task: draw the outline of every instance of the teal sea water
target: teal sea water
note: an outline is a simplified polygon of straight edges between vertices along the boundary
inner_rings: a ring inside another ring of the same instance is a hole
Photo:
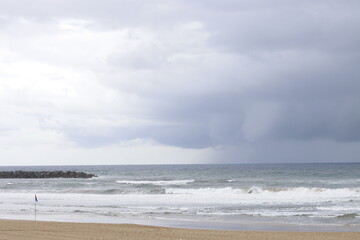
[[[32,220],[34,216],[34,197],[36,193],[39,200],[37,207],[37,220],[92,222],[133,223],[170,226],[233,229],[243,230],[294,229],[360,231],[360,164],[354,163],[345,164],[252,164],[216,165],[157,165],[135,166],[70,166],[0,167],[0,171],[17,170],[75,170],[97,174],[98,177],[90,179],[0,179],[0,219],[23,219]]]

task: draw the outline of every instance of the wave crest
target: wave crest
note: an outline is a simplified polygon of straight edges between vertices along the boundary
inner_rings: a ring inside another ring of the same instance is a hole
[[[186,185],[195,181],[196,180],[190,179],[192,180],[158,180],[154,181],[146,180],[121,180],[115,181],[120,184],[139,185]]]

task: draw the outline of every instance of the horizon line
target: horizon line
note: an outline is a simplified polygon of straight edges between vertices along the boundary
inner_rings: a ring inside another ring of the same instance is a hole
[[[72,166],[168,166],[189,165],[270,165],[291,164],[295,164],[293,165],[300,164],[360,164],[360,162],[289,162],[274,162],[270,163],[262,162],[263,163],[260,162],[256,163],[193,163],[171,164],[173,163],[165,164],[82,164],[78,165],[74,164],[67,165],[63,164],[55,165],[57,164],[51,165],[0,165],[0,167],[51,167]]]

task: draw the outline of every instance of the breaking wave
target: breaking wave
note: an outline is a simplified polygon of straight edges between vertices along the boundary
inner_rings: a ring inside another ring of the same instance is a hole
[[[238,188],[224,187],[226,188],[213,188],[185,189],[173,188],[165,189],[165,194],[177,194],[192,195],[195,199],[196,196],[203,197],[205,196],[211,198],[226,199],[240,201],[248,203],[261,203],[265,202],[270,203],[295,203],[318,202],[345,201],[360,201],[360,188],[341,188],[337,189],[321,188],[307,188],[303,187],[293,188],[263,188],[259,187],[245,188],[244,189]]]
[[[192,180],[162,180],[158,181],[140,180],[119,180],[115,182],[122,184],[141,185],[186,185],[195,181],[196,180],[190,179]]]

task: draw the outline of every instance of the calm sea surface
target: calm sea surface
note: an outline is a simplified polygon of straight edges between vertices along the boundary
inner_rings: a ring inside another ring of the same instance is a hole
[[[34,219],[34,197],[36,193],[39,200],[37,207],[37,220],[92,222],[130,223],[186,227],[265,230],[282,228],[297,229],[360,231],[360,164],[352,164],[267,164],[245,165],[177,165],[119,166],[70,166],[0,167],[0,171],[19,170],[74,170],[97,174],[98,177],[90,179],[0,179],[0,219]]]

